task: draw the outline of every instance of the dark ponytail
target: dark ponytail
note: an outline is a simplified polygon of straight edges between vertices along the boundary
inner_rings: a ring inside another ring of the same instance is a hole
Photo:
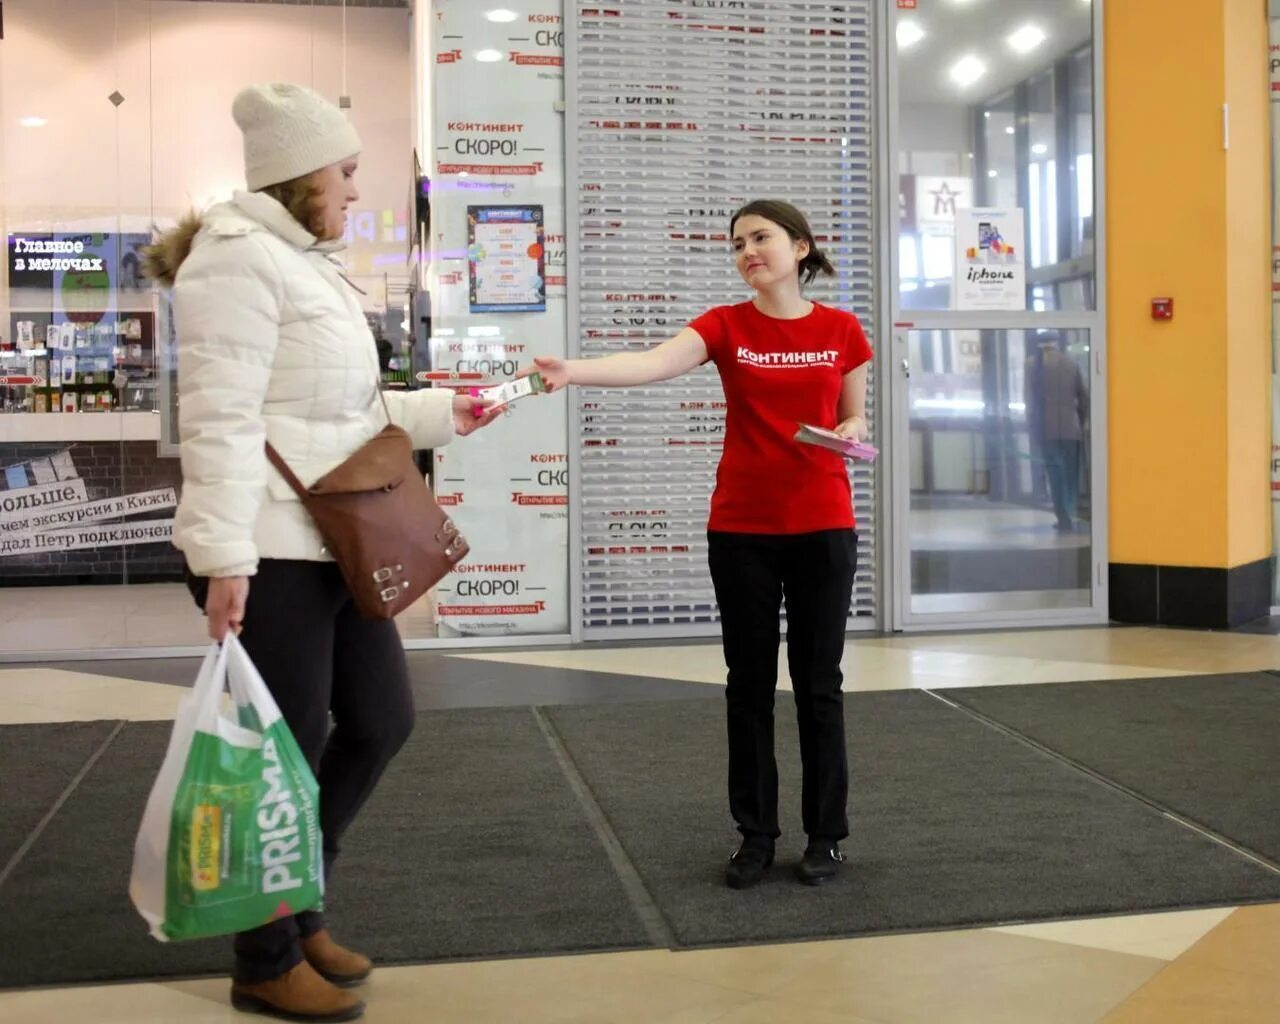
[[[799,262],[798,273],[802,284],[808,284],[820,273],[826,276],[835,276],[836,270],[828,258],[817,245],[810,227],[803,213],[792,204],[779,200],[755,200],[742,207],[732,216],[729,229],[731,237],[738,218],[748,215],[759,216],[776,224],[785,230],[792,240],[806,242],[809,248],[808,254]]]

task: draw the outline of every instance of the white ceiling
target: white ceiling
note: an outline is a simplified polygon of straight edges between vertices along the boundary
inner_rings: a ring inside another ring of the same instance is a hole
[[[1091,37],[1092,4],[1086,0],[917,0],[917,10],[893,10],[898,19],[913,22],[926,33],[923,39],[907,49],[898,48],[900,97],[902,102],[969,106],[996,96],[1088,42]],[[987,63],[986,75],[963,90],[950,80],[948,73],[957,60],[972,54]],[[1018,56],[1005,41],[1009,35],[1026,24],[1036,26],[1047,36],[1035,50]]]

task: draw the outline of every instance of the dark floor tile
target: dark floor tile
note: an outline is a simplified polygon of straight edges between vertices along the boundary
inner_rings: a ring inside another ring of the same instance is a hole
[[[417,708],[421,709],[550,705],[608,704],[657,700],[713,699],[719,696],[718,689],[699,683],[545,666],[535,666],[457,657],[426,651],[406,652]],[[33,663],[25,667],[51,668],[187,687],[195,681],[201,658],[174,658]]]

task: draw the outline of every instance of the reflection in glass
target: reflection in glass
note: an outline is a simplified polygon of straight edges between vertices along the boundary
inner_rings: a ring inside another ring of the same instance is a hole
[[[911,375],[909,380],[912,603],[913,613],[1089,606],[1090,588],[1092,494],[1088,485],[1089,397],[1089,334],[1085,331],[934,330],[908,334]]]
[[[410,48],[402,9],[215,3],[151,3],[146,0],[8,0],[4,5],[4,58],[0,63],[0,220],[4,222],[6,274],[0,275],[0,372],[20,363],[33,382],[0,418],[0,492],[30,489],[67,520],[51,525],[7,519],[0,544],[0,648],[2,652],[204,645],[206,628],[182,581],[182,559],[167,537],[181,483],[173,426],[176,408],[171,320],[166,299],[139,277],[138,249],[188,210],[224,199],[243,182],[243,141],[227,110],[237,90],[252,81],[304,81],[332,97],[347,91],[365,144],[359,203],[350,210],[347,270],[364,292],[365,310],[385,324],[388,341],[402,335],[406,247],[404,201],[412,117]],[[402,616],[401,627],[434,626],[427,608],[421,617]],[[17,390],[0,386],[0,406]]]
[[[1035,5],[1034,20],[1029,21],[1026,0],[989,0],[979,5],[938,4],[911,12],[907,44],[899,37],[900,253],[923,256],[899,266],[899,300],[903,310],[947,310],[956,308],[953,284],[957,214],[973,207],[1017,208],[1023,210],[1028,261],[1026,309],[1047,311],[1095,309],[1093,234],[1093,100],[1091,7],[1076,0],[1046,0]],[[1036,31],[1037,45],[1018,53],[1010,36]],[[983,64],[981,75],[972,61],[963,64],[970,74],[951,74],[968,57]]]

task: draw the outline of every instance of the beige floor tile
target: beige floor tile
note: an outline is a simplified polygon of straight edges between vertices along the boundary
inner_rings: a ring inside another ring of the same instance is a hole
[[[158,1024],[235,1024],[247,1019],[231,1009],[228,998],[229,984],[224,978],[183,982],[81,987],[57,990],[31,990],[13,993],[0,993],[0,1024]]]
[[[861,692],[913,688],[937,688],[1165,676],[1182,671],[1134,664],[1110,664],[1088,661],[1004,656],[994,644],[990,653],[887,647],[870,638],[849,642],[842,660],[846,692]],[[720,646],[696,646],[644,650],[642,655],[635,649],[494,652],[454,655],[461,658],[585,670],[722,685],[726,676]],[[790,691],[785,643],[779,652],[778,675],[780,691]]]
[[[1224,908],[1033,924],[990,929],[997,932],[1117,952],[1123,952],[1171,961],[1180,956],[1233,913],[1233,908]]]
[[[473,964],[399,968],[379,971],[371,988],[369,1022],[407,1024],[509,1024],[512,1020],[530,1024],[709,1024],[753,1000],[751,996],[704,980],[658,975],[648,967],[659,953],[648,951],[639,953],[515,960]],[[431,1014],[422,1015],[427,1004]]]
[[[16,702],[0,699],[0,725],[39,724],[54,721],[69,721],[86,720],[77,718],[70,718],[55,713],[52,717],[49,709],[34,705],[20,704]]]
[[[366,1020],[373,1024],[605,1024],[709,1024],[752,1002],[754,997],[702,981],[654,974],[645,968],[645,960],[657,954],[645,953],[526,959],[379,969],[360,993],[369,1006]],[[205,979],[163,984],[108,986],[0,994],[0,1024],[64,1024],[82,1021],[98,1024],[230,1024],[247,1020],[229,1007],[227,979]]]
[[[43,716],[37,721],[89,721],[107,719],[125,719],[135,721],[161,721],[174,719],[180,698],[190,691],[182,687],[57,670],[25,670],[0,671],[0,722],[12,722],[10,710],[26,715],[24,721],[31,721],[30,714],[35,711]]]
[[[1134,666],[1205,673],[1265,670],[1280,665],[1280,637],[1146,627],[1092,627],[1086,628],[920,636],[912,634],[878,638],[872,642],[886,646],[956,652],[999,654],[1007,656]]]
[[[885,1021],[876,1021],[866,1017],[856,1016],[843,1012],[834,1012],[803,1003],[762,999],[754,1001],[715,1020],[715,1024],[862,1024],[890,1024]]]
[[[1205,966],[1180,969],[1176,962],[1102,1019],[1104,1024],[1274,1024],[1280,1017],[1280,976],[1266,977]]]
[[[969,1024],[1060,1024],[1087,1024],[1146,982],[1165,963],[1156,959],[1089,949],[984,931],[971,931],[859,940],[834,961],[801,974],[772,993],[775,1000],[810,1003],[826,1010],[903,1024]]]
[[[0,668],[0,697],[21,700],[38,700],[51,696],[89,694],[100,691],[105,687],[127,681],[114,676],[107,676],[89,672],[33,667],[24,667],[13,669]]]
[[[718,949],[663,952],[647,966],[659,974],[699,980],[713,979],[717,985],[758,996],[769,996],[801,974],[837,960],[851,940],[792,943],[781,946],[746,946]]]
[[[1102,1015],[1143,985],[1165,965],[1158,959],[1075,947],[1071,952],[1007,967],[982,968],[967,979],[956,979],[940,988],[936,1014],[931,1017],[921,1014],[918,1006],[912,1008],[913,1020],[947,1020],[956,1024],[1027,1024],[1094,1024]]]

